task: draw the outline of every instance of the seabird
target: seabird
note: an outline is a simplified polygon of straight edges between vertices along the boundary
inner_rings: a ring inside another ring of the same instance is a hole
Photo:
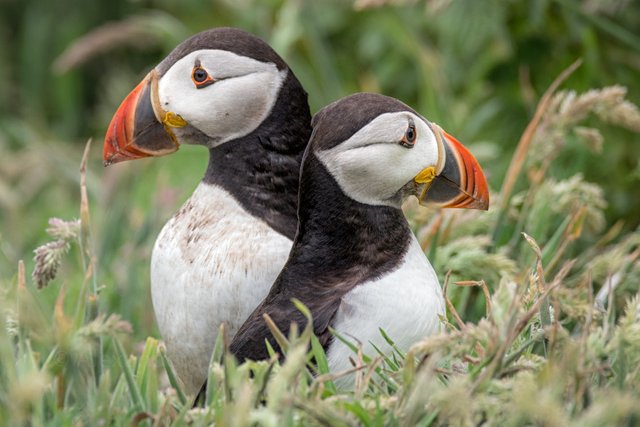
[[[296,298],[306,305],[313,317],[313,330],[326,352],[330,370],[335,373],[350,368],[351,349],[331,334],[330,328],[362,345],[365,354],[375,355],[374,347],[386,352],[393,351],[380,332],[380,327],[394,340],[397,347],[406,351],[415,341],[441,330],[440,316],[445,315],[445,305],[439,280],[403,215],[401,205],[409,196],[416,196],[421,203],[430,203],[449,208],[488,209],[489,197],[487,184],[483,172],[473,155],[457,140],[398,100],[381,95],[362,93],[344,98],[324,108],[313,117],[313,132],[301,166],[297,231],[289,257],[266,298],[249,317],[232,340],[230,350],[240,361],[268,358],[266,340],[275,349],[280,349],[262,317],[267,313],[282,332],[288,335],[292,322],[304,329],[307,320],[291,301]]]
[[[231,28],[217,28],[197,34],[177,46],[124,100],[109,125],[104,145],[104,164],[172,153],[182,144],[196,144],[209,148],[209,163],[204,177],[191,196],[161,231],[156,241],[151,258],[151,290],[154,312],[169,356],[188,393],[193,394],[205,379],[209,360],[220,324],[224,323],[231,337],[265,296],[287,259],[295,232],[299,165],[311,131],[307,94],[287,64],[266,42],[244,31]]]

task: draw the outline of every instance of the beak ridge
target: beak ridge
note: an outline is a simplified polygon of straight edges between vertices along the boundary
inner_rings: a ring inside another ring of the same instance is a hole
[[[103,147],[103,158],[105,166],[119,162],[152,156],[158,156],[171,153],[177,150],[179,146],[172,132],[166,129],[164,125],[157,118],[154,112],[152,86],[154,75],[151,73],[135,87],[123,101],[114,115],[108,128]]]
[[[489,204],[489,192],[485,176],[479,164],[473,155],[458,140],[435,125],[435,132],[444,147],[445,161],[442,169],[419,197],[420,202],[434,203],[446,208],[460,208],[488,210]]]

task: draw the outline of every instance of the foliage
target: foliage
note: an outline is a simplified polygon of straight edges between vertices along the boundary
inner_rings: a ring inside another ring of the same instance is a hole
[[[217,2],[150,0],[143,2],[3,1],[0,37],[0,344],[0,419],[14,425],[182,424],[261,425],[636,425],[640,419],[638,400],[640,344],[640,237],[638,80],[640,11],[633,1],[540,0],[531,2],[456,0],[408,1],[404,0]],[[492,207],[488,213],[426,210],[409,203],[405,212],[448,292],[448,331],[417,343],[405,356],[355,355],[355,390],[339,391],[309,330],[287,337],[287,360],[282,366],[272,361],[236,365],[219,341],[211,365],[207,410],[191,409],[157,337],[147,289],[149,252],[160,227],[194,187],[207,161],[203,150],[185,148],[174,156],[99,169],[99,141],[114,109],[138,79],[178,42],[197,30],[220,25],[240,26],[264,37],[286,58],[309,92],[313,109],[356,90],[379,91],[402,99],[470,145],[490,175]],[[77,171],[82,139],[95,134],[94,150],[85,153],[81,175]],[[583,63],[543,95],[556,76],[580,56]]]

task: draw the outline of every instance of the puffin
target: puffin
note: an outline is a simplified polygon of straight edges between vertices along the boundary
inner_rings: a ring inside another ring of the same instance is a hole
[[[314,116],[312,123],[313,131],[301,165],[297,230],[289,257],[265,299],[246,320],[231,342],[230,351],[239,361],[268,359],[268,342],[274,350],[279,348],[264,319],[267,314],[286,336],[295,322],[301,330],[308,321],[292,302],[295,298],[307,306],[312,316],[313,330],[325,350],[330,372],[341,372],[350,368],[351,348],[333,335],[332,330],[362,347],[364,354],[394,351],[380,332],[381,327],[401,350],[406,350],[415,342],[441,330],[441,316],[445,316],[445,304],[439,280],[404,216],[401,207],[406,198],[416,196],[421,204],[432,204],[447,208],[489,209],[489,194],[486,179],[476,159],[459,141],[400,101],[379,94],[359,93],[344,98],[325,107]],[[344,386],[349,383],[348,376],[337,382]]]
[[[187,393],[194,395],[206,377],[211,354],[221,323],[231,338],[266,295],[287,259],[295,233],[300,163],[311,133],[311,117],[306,92],[288,65],[266,42],[247,32],[233,28],[215,28],[195,35],[181,43],[142,80],[124,100],[111,120],[104,142],[103,156],[105,165],[136,159],[173,153],[183,144],[201,145],[209,150],[209,162],[203,178],[191,196],[162,229],[151,252],[150,287],[155,317],[169,357]]]

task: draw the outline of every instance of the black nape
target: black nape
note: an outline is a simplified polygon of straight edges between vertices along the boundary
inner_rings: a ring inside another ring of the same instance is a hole
[[[210,150],[209,164],[203,181],[221,186],[235,197],[245,210],[263,220],[279,233],[293,240],[296,228],[296,218],[300,163],[311,133],[311,120],[306,93],[290,70],[270,114],[260,126],[247,136],[225,143]]]

